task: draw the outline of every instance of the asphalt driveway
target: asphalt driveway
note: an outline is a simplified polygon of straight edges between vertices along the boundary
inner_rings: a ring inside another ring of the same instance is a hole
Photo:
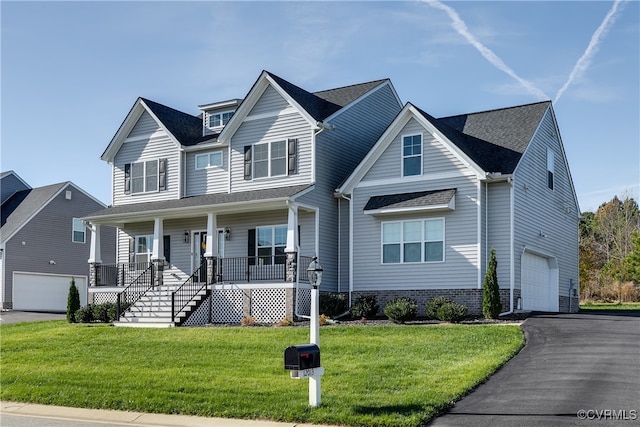
[[[9,310],[0,312],[0,324],[8,324],[24,322],[31,322],[40,321],[55,320],[66,319],[66,313],[57,313],[37,312],[17,311]]]
[[[524,322],[523,327],[528,343],[523,350],[486,382],[460,401],[446,414],[429,424],[433,426],[492,426],[609,426],[640,426],[640,312],[583,312],[576,314],[535,314]]]

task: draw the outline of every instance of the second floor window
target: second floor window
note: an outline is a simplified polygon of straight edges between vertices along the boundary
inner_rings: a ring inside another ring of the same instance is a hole
[[[216,166],[220,167],[223,166],[223,157],[221,151],[214,152],[205,154],[196,155],[195,160],[195,169],[204,169],[210,167]]]
[[[166,189],[166,169],[167,159],[156,159],[147,161],[125,164],[124,170],[125,180],[124,186],[126,194],[135,194],[161,191]]]
[[[549,150],[547,150],[547,184],[549,189],[553,190],[554,188],[554,155],[553,151]]]
[[[297,139],[287,139],[289,140],[276,141],[256,144],[252,146],[245,146],[245,163],[244,176],[247,181],[253,178],[260,178],[291,175],[297,173]]]

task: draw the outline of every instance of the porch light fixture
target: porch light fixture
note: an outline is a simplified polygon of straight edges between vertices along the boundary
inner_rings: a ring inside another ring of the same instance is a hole
[[[224,239],[228,241],[231,239],[231,229],[228,227],[227,226],[224,230]]]
[[[185,230],[184,233],[184,243],[189,243],[190,241],[190,235],[188,230]]]
[[[320,286],[322,278],[323,269],[317,260],[317,257],[313,256],[312,260],[307,269],[308,277],[312,287],[316,289]]]

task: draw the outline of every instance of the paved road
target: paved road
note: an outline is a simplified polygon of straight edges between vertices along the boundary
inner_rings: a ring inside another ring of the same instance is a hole
[[[595,313],[586,312],[577,314],[537,314],[526,320],[523,326],[528,342],[523,350],[485,383],[455,405],[448,413],[432,422],[430,426],[510,427],[515,426],[640,426],[640,313],[617,312]]]

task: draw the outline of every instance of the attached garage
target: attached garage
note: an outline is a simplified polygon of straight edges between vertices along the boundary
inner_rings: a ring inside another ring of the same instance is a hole
[[[525,250],[522,256],[521,269],[521,288],[522,308],[525,310],[536,311],[555,312],[559,312],[559,301],[558,270],[556,258]]]
[[[66,312],[68,292],[72,276],[66,275],[43,274],[23,272],[13,272],[13,310],[36,311],[59,312]],[[76,286],[79,292],[81,305],[83,306],[87,304],[87,276],[82,276],[78,277],[74,276]]]

